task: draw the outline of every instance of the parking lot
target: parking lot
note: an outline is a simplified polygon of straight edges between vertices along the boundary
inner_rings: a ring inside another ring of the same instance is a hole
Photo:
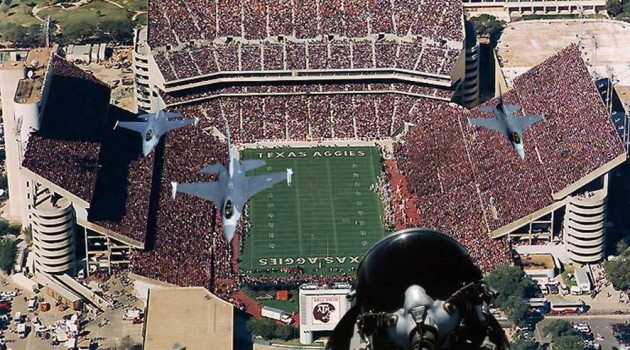
[[[575,316],[553,317],[546,317],[544,320],[537,324],[536,331],[536,341],[550,342],[550,339],[543,336],[543,332],[542,330],[546,324],[555,319],[563,319],[576,324],[584,323],[588,324],[594,339],[594,342],[600,344],[602,350],[607,350],[618,349],[620,345],[619,344],[614,337],[611,326],[615,324],[627,322],[628,318],[627,314],[618,316]]]
[[[143,302],[129,296],[133,284],[122,285],[120,278],[111,278],[100,285],[108,291],[104,295],[118,302],[118,306],[97,315],[84,308],[81,312],[68,309],[62,311],[55,306],[55,299],[42,292],[38,293],[37,297],[50,304],[50,310],[43,312],[38,308],[35,312],[28,312],[27,302],[34,294],[17,289],[6,276],[0,275],[0,293],[7,291],[18,291],[18,295],[10,300],[10,308],[7,313],[9,324],[3,327],[0,336],[8,348],[15,350],[37,350],[66,349],[66,344],[52,345],[51,339],[44,339],[45,333],[55,333],[51,332],[41,332],[38,337],[32,318],[36,317],[47,330],[54,324],[69,318],[76,313],[79,319],[79,339],[90,339],[98,349],[114,349],[124,343],[129,344],[142,344],[142,323],[135,324],[131,321],[124,321],[123,316],[126,308],[135,307],[143,310]],[[26,337],[22,339],[17,333],[17,324],[14,318],[17,311],[26,316],[22,318],[26,329]]]

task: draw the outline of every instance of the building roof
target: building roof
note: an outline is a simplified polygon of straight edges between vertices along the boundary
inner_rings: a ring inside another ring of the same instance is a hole
[[[146,319],[146,326],[144,344],[144,349],[171,349],[177,343],[188,350],[205,350],[210,348],[214,349],[229,350],[233,348],[234,313],[232,305],[222,300],[201,287],[191,288],[155,288],[150,290],[149,294]]]
[[[534,270],[551,269],[555,268],[553,257],[551,254],[528,254],[527,256],[523,255],[519,256],[524,270]]]

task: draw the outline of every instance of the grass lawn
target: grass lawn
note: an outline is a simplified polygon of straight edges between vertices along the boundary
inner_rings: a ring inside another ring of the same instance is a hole
[[[12,24],[24,26],[28,26],[34,24],[41,24],[32,14],[32,9],[36,4],[36,2],[26,1],[13,1],[7,11],[5,5],[0,6],[1,11],[0,12],[0,23],[5,24]]]
[[[38,15],[43,18],[48,15],[50,15],[52,19],[62,27],[70,25],[79,25],[88,23],[93,24],[109,19],[123,19],[131,17],[129,12],[114,5],[100,1],[94,1],[90,3],[77,8],[64,9],[57,7],[41,10]]]
[[[135,23],[137,23],[140,25],[147,25],[148,21],[148,17],[147,13],[143,13],[139,15],[138,15],[135,20]]]
[[[148,4],[147,0],[112,0],[115,2],[119,4],[120,4],[127,9],[132,12],[143,11],[147,11],[148,5]]]
[[[337,148],[307,148],[251,149],[243,151],[243,159],[264,159],[268,165],[252,171],[249,175],[293,169],[292,186],[279,184],[252,197],[247,212],[251,225],[250,234],[244,238],[244,252],[240,256],[240,268],[255,276],[260,273],[269,274],[285,274],[279,269],[299,265],[308,273],[335,275],[345,272],[352,273],[348,268],[356,267],[367,250],[385,234],[381,223],[382,207],[379,197],[371,188],[376,182],[380,171],[379,162],[380,158],[379,149],[372,147],[341,147]],[[264,271],[272,267],[276,271]]]

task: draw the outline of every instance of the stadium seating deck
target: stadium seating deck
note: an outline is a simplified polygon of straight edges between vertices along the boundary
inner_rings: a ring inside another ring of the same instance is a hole
[[[176,2],[160,0],[151,0],[148,5],[149,19],[148,40],[166,82],[218,72],[265,71],[319,69],[396,68],[449,76],[461,49],[464,37],[463,8],[460,1],[443,0],[431,1],[395,1],[377,0],[367,1],[345,0],[338,4],[297,0],[292,1],[226,0]],[[453,47],[446,43],[456,43]]]

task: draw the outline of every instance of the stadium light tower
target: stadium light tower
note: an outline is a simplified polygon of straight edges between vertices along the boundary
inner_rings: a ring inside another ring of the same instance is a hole
[[[43,29],[45,38],[45,46],[46,48],[50,47],[50,43],[49,39],[50,35],[50,15],[47,15],[43,25]]]

